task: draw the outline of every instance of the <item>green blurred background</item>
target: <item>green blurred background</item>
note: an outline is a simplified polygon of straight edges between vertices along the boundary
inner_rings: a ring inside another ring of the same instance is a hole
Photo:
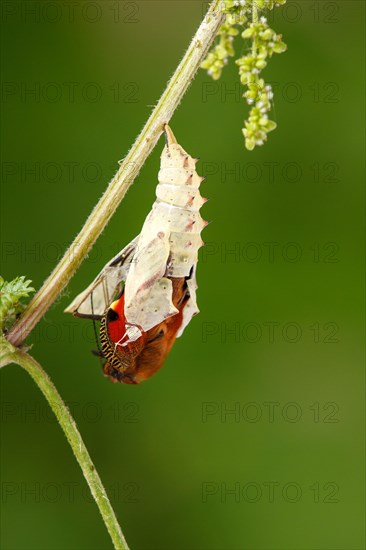
[[[363,255],[363,77],[364,7],[361,1],[297,1],[278,11],[273,24],[288,45],[288,53],[274,57],[263,74],[275,85],[274,115],[278,125],[266,145],[249,153],[244,149],[241,128],[248,109],[240,96],[236,67],[232,61],[217,84],[201,70],[170,123],[182,146],[201,159],[197,171],[207,176],[201,193],[211,199],[201,213],[213,223],[205,230],[198,271],[200,313],[176,343],[162,371],[140,386],[114,385],[102,376],[99,363],[89,352],[95,347],[90,323],[63,314],[64,306],[93,279],[106,261],[137,234],[154,199],[162,139],[104,233],[63,294],[29,338],[34,356],[42,363],[70,407],[105,485],[132,550],[364,549],[364,503]],[[23,273],[39,287],[82,225],[138,133],[197,28],[207,4],[194,1],[104,2],[3,2],[2,193],[2,274],[8,280]],[[2,548],[7,549],[109,549],[111,542],[72,453],[36,385],[18,366],[2,368]]]

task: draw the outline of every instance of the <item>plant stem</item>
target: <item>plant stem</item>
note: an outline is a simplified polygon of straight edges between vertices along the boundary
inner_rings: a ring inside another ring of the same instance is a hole
[[[31,376],[47,400],[65,434],[68,441],[79,464],[104,521],[112,540],[115,549],[122,550],[128,550],[128,546],[109,500],[106,492],[85,445],[75,422],[68,409],[50,378],[35,359],[30,356],[19,349],[15,348],[8,342],[1,337],[0,346],[0,367],[12,362],[17,364],[24,368]]]
[[[49,277],[28,305],[19,319],[7,336],[9,342],[17,346],[23,341],[57,298],[87,255],[90,249],[105,227],[139,172],[145,161],[155,146],[163,130],[165,124],[168,123],[195,75],[199,67],[215,37],[224,19],[224,15],[221,11],[222,0],[214,0],[171,79],[143,129],[125,158],[121,164],[119,169],[87,220],[84,226]]]
[[[258,23],[258,9],[256,4],[256,0],[253,0],[252,7],[252,23],[254,24]],[[257,52],[256,36],[255,33],[253,37],[252,48],[252,56],[255,57]]]

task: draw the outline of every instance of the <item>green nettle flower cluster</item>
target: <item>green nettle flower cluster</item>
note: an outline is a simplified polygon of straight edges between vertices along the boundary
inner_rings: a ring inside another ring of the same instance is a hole
[[[17,277],[12,282],[6,282],[0,275],[0,333],[12,326],[15,321],[17,316],[24,308],[24,306],[20,299],[30,296],[28,295],[36,290],[28,285],[32,282],[29,280],[25,280],[24,276]]]
[[[269,27],[265,17],[259,15],[261,11],[270,10],[277,6],[284,4],[287,0],[225,0],[223,9],[226,14],[226,19],[219,32],[219,42],[208,55],[201,65],[215,81],[219,79],[229,58],[235,55],[233,44],[234,39],[239,33],[238,27],[245,27],[241,34],[243,39],[251,41],[250,52],[235,61],[239,68],[240,81],[247,88],[243,96],[251,107],[248,118],[244,123],[243,133],[245,138],[245,145],[248,150],[253,150],[256,145],[261,145],[266,141],[268,133],[276,127],[276,123],[270,120],[268,115],[271,109],[271,101],[273,97],[272,88],[259,75],[266,66],[269,58],[275,53],[283,53],[286,49],[286,44],[282,41],[282,37]]]
[[[219,42],[208,55],[206,59],[201,63],[201,68],[206,69],[209,75],[215,80],[219,79],[222,73],[222,69],[227,63],[229,57],[233,57],[235,53],[233,46],[234,37],[238,35],[239,31],[236,27],[243,27],[248,20],[247,14],[250,9],[250,4],[251,0],[237,1],[229,0],[223,1],[223,11],[226,15],[225,23],[221,27],[218,33]]]

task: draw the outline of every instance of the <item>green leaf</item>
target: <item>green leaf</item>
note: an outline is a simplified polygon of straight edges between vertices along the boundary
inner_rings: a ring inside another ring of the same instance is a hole
[[[7,282],[0,275],[0,327],[2,331],[7,330],[14,324],[17,316],[25,307],[21,300],[23,298],[28,297],[30,293],[35,292],[35,289],[28,285],[33,281],[25,280],[25,276],[16,277],[13,281]]]

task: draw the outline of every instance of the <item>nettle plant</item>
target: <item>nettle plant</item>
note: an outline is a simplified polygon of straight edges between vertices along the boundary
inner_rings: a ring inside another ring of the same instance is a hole
[[[237,59],[240,80],[245,89],[243,95],[251,109],[243,129],[246,149],[250,150],[266,141],[267,134],[277,126],[269,117],[273,95],[271,86],[261,77],[261,73],[274,53],[282,53],[286,48],[281,36],[268,26],[265,13],[283,4],[286,0],[214,0],[162,95],[108,187],[69,249],[25,309],[22,300],[34,291],[23,275],[7,283],[0,276],[0,367],[13,363],[20,365],[30,374],[51,406],[68,440],[99,509],[115,548],[129,549],[103,485],[74,421],[52,381],[36,360],[28,352],[30,348],[22,343],[62,292],[107,224],[163,132],[168,136],[163,161],[165,171],[160,172],[160,186],[157,192],[158,199],[165,203],[166,217],[150,215],[149,222],[156,233],[142,232],[149,243],[148,252],[140,261],[145,271],[153,273],[156,280],[156,296],[162,295],[165,304],[159,317],[160,301],[154,297],[153,308],[159,322],[156,326],[149,317],[139,327],[147,339],[150,330],[154,332],[153,338],[147,340],[144,351],[161,346],[159,342],[165,341],[164,356],[170,348],[180,325],[174,323],[174,316],[183,313],[183,326],[195,312],[195,269],[188,262],[197,260],[197,251],[201,243],[199,231],[205,226],[203,220],[199,218],[199,209],[204,202],[198,189],[201,180],[194,167],[197,160],[189,156],[177,143],[167,125],[200,67],[204,68],[213,79],[218,80],[230,57],[235,57],[234,38],[240,33],[246,44],[246,54]],[[125,267],[127,255],[123,254],[106,266],[96,281],[118,289],[128,271]],[[112,307],[116,302],[105,304],[109,309],[108,320],[111,324],[116,322],[119,313],[127,315],[119,298],[117,307]],[[137,331],[129,340],[131,361],[136,359],[134,341],[138,342],[141,335]],[[126,353],[122,350],[121,361],[115,362],[112,356],[113,367],[124,370]],[[82,295],[93,296],[96,302],[99,295],[94,285]],[[182,213],[173,220],[169,215],[169,204]],[[149,304],[149,278],[143,286],[147,296],[142,305]],[[158,256],[162,260],[159,264],[160,275],[156,276],[154,264]],[[137,298],[132,298],[132,308],[138,305]],[[167,238],[166,231],[171,231],[174,237]],[[141,308],[138,318],[147,313]],[[161,224],[162,219],[166,221],[162,232]],[[161,363],[155,358],[155,363],[158,368]],[[218,41],[209,52],[217,36]],[[147,367],[150,359],[145,356]],[[181,279],[178,287],[176,277]],[[197,221],[197,230],[192,230]],[[105,296],[104,289],[100,296]]]
[[[285,4],[286,0],[228,0],[223,3],[223,11],[225,15],[225,21],[218,32],[219,40],[200,66],[216,81],[221,77],[223,69],[228,62],[229,58],[235,56],[234,39],[241,32],[242,39],[248,43],[247,47],[248,53],[236,59],[236,63],[239,67],[240,82],[245,88],[243,96],[251,107],[248,118],[244,123],[243,133],[245,140],[245,145],[248,150],[253,150],[256,146],[263,145],[267,138],[267,134],[276,128],[276,123],[269,118],[273,96],[272,87],[261,78],[261,73],[274,53],[282,53],[288,48],[282,40],[282,36],[269,27],[265,14],[269,10]]]

